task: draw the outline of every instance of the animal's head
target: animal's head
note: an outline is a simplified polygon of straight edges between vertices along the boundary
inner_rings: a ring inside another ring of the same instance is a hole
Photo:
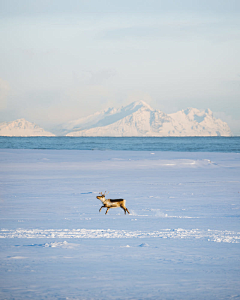
[[[105,200],[106,192],[107,191],[105,191],[104,195],[101,191],[100,196],[97,196],[95,197],[101,201],[104,201]]]

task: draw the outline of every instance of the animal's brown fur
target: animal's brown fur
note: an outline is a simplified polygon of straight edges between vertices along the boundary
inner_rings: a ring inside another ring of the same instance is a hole
[[[107,214],[107,213],[110,208],[117,207],[121,207],[124,211],[126,215],[126,213],[127,211],[129,215],[130,213],[126,207],[125,205],[126,201],[125,199],[105,199],[105,194],[102,194],[101,192],[101,196],[97,196],[96,198],[100,200],[103,204],[103,206],[99,209],[99,213],[103,207],[106,207],[107,209],[105,214]]]

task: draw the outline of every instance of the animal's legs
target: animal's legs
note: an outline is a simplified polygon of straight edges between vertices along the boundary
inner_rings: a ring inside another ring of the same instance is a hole
[[[129,215],[130,214],[128,210],[125,206],[121,206],[121,207],[124,211],[126,215],[126,213],[127,211]]]
[[[99,213],[101,210],[104,206],[103,206],[99,209]]]
[[[126,207],[126,211],[128,212],[129,215],[130,213]]]
[[[125,210],[124,206],[120,206],[124,211],[125,215],[126,214],[126,210]]]

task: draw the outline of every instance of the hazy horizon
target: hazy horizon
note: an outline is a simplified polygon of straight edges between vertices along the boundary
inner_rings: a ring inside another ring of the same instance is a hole
[[[211,109],[215,117],[227,122],[234,135],[240,135],[240,42],[240,2],[232,0],[226,2],[217,0],[201,1],[186,0],[170,2],[165,0],[133,1],[92,1],[78,0],[64,1],[46,0],[42,1],[14,0],[5,1],[0,0],[0,37],[3,42],[0,49],[1,61],[0,86],[0,122],[23,118],[47,129],[61,123],[89,115],[106,108],[124,106],[134,101],[143,100],[154,108],[169,114],[190,107],[201,109]]]

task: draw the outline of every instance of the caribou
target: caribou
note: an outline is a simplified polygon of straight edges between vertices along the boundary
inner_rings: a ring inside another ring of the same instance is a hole
[[[105,214],[107,214],[108,210],[111,208],[117,207],[121,207],[124,211],[125,213],[125,215],[127,211],[129,215],[130,213],[126,207],[125,205],[126,201],[125,199],[107,199],[105,198],[106,194],[106,190],[104,194],[101,191],[100,196],[95,197],[100,200],[103,204],[99,210],[99,213],[103,207],[106,207],[107,209]]]

